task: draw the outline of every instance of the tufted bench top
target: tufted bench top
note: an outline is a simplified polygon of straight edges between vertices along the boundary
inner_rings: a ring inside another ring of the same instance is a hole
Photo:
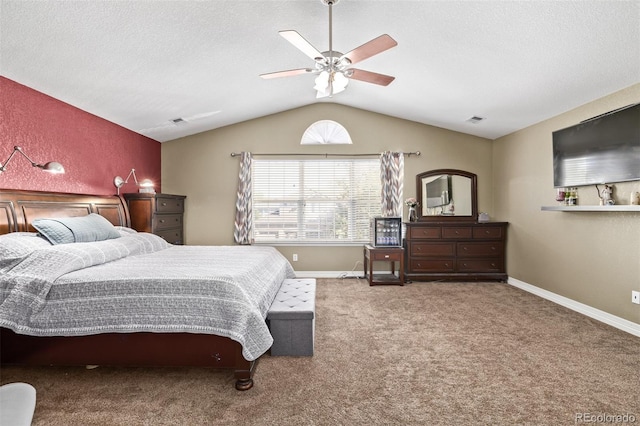
[[[315,311],[315,293],[316,279],[295,279],[285,279],[282,284],[268,312],[267,319],[271,320],[288,319],[313,319]]]

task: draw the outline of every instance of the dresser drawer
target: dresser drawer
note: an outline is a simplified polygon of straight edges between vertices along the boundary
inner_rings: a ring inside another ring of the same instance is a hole
[[[488,226],[486,227],[479,227],[473,228],[473,239],[502,239],[503,235],[502,227],[492,226]]]
[[[376,261],[399,261],[402,259],[403,253],[402,251],[396,250],[392,252],[385,251],[378,248],[378,249],[371,251],[371,260]]]
[[[460,272],[502,272],[504,269],[503,262],[501,258],[495,258],[493,259],[466,259],[457,261],[457,270]]]
[[[166,214],[162,215],[154,215],[153,222],[153,226],[156,231],[167,229],[178,228],[182,228],[183,216],[182,214]]]
[[[490,257],[503,256],[504,246],[502,242],[462,242],[457,244],[457,256],[462,257]]]
[[[444,242],[440,243],[436,242],[431,243],[421,242],[411,242],[410,249],[410,257],[450,257],[455,255],[455,243],[451,242],[452,243]]]
[[[451,259],[436,259],[432,260],[420,259],[411,259],[410,264],[411,271],[418,272],[453,272],[454,270],[455,261],[452,257]]]
[[[156,199],[156,213],[184,213],[184,199],[181,198],[165,197],[158,196]]]
[[[160,230],[154,233],[169,242],[169,243],[179,245],[183,244],[183,231],[181,227],[177,229]]]
[[[410,239],[440,239],[442,234],[441,233],[441,227],[431,227],[422,226],[418,227],[410,227]]]
[[[446,239],[470,239],[472,236],[472,227],[442,227],[442,237]]]

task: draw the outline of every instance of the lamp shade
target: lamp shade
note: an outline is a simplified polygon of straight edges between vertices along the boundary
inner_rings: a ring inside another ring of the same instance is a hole
[[[334,75],[333,88],[333,92],[334,94],[339,93],[345,90],[346,86],[348,85],[349,79],[341,72],[335,72]]]
[[[53,161],[55,162],[48,162],[41,167],[44,171],[55,174],[60,174],[65,173],[65,170],[63,166],[58,162]]]

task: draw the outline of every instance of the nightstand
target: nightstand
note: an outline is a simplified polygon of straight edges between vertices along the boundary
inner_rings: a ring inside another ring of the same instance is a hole
[[[369,245],[364,245],[364,275],[368,280],[370,286],[377,285],[404,285],[404,249],[401,247],[376,247]],[[377,274],[373,273],[373,262],[390,262],[391,269],[391,273]],[[398,274],[395,273],[395,262],[399,262]]]

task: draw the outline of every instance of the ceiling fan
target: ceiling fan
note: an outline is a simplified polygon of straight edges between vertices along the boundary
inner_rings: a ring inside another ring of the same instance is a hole
[[[350,67],[353,65],[391,48],[398,44],[390,35],[384,34],[352,50],[346,54],[333,50],[332,41],[332,6],[337,4],[340,0],[319,0],[329,6],[329,50],[321,53],[295,30],[287,30],[279,31],[279,34],[309,57],[315,61],[315,68],[302,68],[268,73],[259,75],[264,79],[268,79],[306,74],[318,74],[314,88],[317,92],[317,98],[329,97],[344,90],[350,79],[358,80],[383,86],[389,85],[396,77]]]

